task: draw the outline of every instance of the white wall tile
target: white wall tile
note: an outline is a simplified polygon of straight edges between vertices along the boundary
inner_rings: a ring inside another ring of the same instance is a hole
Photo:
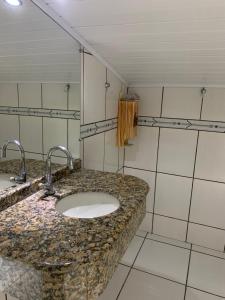
[[[27,151],[41,153],[42,153],[42,118],[38,117],[22,116],[20,118],[20,136],[21,142],[26,152]]]
[[[155,215],[154,217],[153,230],[154,234],[156,234],[179,240],[184,241],[186,236],[187,222],[179,220],[169,218],[161,216]]]
[[[44,108],[57,109],[67,109],[67,93],[65,90],[65,88],[66,84],[54,83],[48,83],[46,84],[42,84],[43,105]]]
[[[190,267],[188,281],[188,285],[195,288],[224,297],[225,297],[225,286],[224,282],[225,274],[225,260],[206,255],[194,252],[192,252],[190,264]]]
[[[137,269],[141,270],[167,278],[181,283],[185,283],[186,281],[189,257],[189,250],[169,245],[158,242],[151,240],[146,239],[139,253],[134,265]]]
[[[178,88],[166,87],[164,90],[163,104],[162,115],[163,117],[186,118],[195,119],[199,119],[200,117],[201,101],[202,97],[201,95],[200,88]]]
[[[225,181],[225,154],[224,156],[225,143],[224,134],[222,133],[200,132],[198,150],[197,154],[196,167],[195,177],[200,178],[218,181]]]
[[[18,116],[14,115],[0,115],[0,145],[2,146],[3,143],[9,139],[19,139],[19,127]],[[9,148],[13,149],[16,148],[12,145],[11,144]]]
[[[44,137],[43,135],[44,143],[44,153],[47,153],[50,148],[54,146],[61,145],[67,147],[67,124],[66,120],[60,119],[58,119],[44,118],[43,123]],[[56,152],[53,154],[63,156],[63,152]]]
[[[225,121],[225,100],[224,102],[225,96],[225,89],[223,88],[207,88],[206,94],[205,94],[203,103],[202,114],[202,119],[206,120],[219,121]]]
[[[221,298],[204,292],[196,290],[197,289],[190,288],[188,287],[187,289],[186,296],[185,300],[221,300]]]
[[[18,99],[17,88],[17,84],[13,83],[1,83],[0,86],[0,106],[9,106],[18,107]]]
[[[84,54],[84,108],[83,106],[84,114],[84,123],[90,123],[101,120],[105,119],[105,91],[106,73],[106,69],[93,55]]]
[[[128,168],[124,168],[124,174],[135,176],[140,178],[147,182],[150,188],[150,190],[146,198],[146,211],[151,212],[153,211],[154,194],[155,182],[155,172],[145,171],[136,169]]]
[[[189,225],[188,232],[187,241],[194,244],[214,249],[221,251],[224,251],[225,239],[225,231],[200,225],[191,223]]]
[[[25,152],[25,158],[28,159],[43,160],[43,155],[42,154],[38,154],[34,153]]]
[[[118,149],[116,145],[116,129],[114,129],[107,132],[105,132],[105,147],[104,166],[104,171],[115,172],[119,169],[119,154]]]
[[[146,213],[146,214],[143,221],[142,222],[139,228],[139,230],[146,232],[151,232],[152,228],[152,213]]]
[[[142,244],[144,240],[144,238],[136,236],[135,236],[130,243],[127,250],[126,251],[124,255],[121,260],[121,263],[124,264],[128,266],[132,266],[137,255],[139,250],[140,250]]]
[[[74,84],[70,84],[69,97],[69,109],[72,110],[80,110],[81,106],[81,86],[80,82],[79,84],[72,83]]]
[[[168,129],[162,128],[160,135],[159,151],[158,166],[158,170],[162,172],[175,174],[187,176],[192,176],[193,174],[195,154],[196,149],[197,137],[197,131],[189,131],[177,129]]]
[[[116,270],[106,289],[103,293],[98,299],[99,300],[115,300],[120,291],[121,288],[127,276],[130,269],[130,268],[119,264]]]
[[[26,107],[41,108],[42,104],[41,97],[41,84],[39,83],[22,83],[18,85],[19,93],[19,106],[22,107]]]
[[[7,160],[16,159],[20,159],[21,157],[21,155],[19,151],[17,150],[7,150],[6,158],[1,159],[3,160]]]
[[[156,189],[155,212],[159,214],[168,216],[180,219],[187,220],[188,218],[189,208],[191,193],[192,183],[192,179],[188,178],[170,175],[162,174],[158,173],[157,178]]]
[[[194,245],[192,245],[192,251],[198,252],[209,255],[217,257],[224,259],[225,259],[225,252],[220,252],[222,251],[215,250],[208,248],[200,246]]]
[[[162,94],[162,88],[158,87],[147,87],[145,88],[129,88],[129,92],[138,94],[140,98],[139,107],[139,115],[145,116],[160,117],[161,108]]]
[[[161,236],[161,235],[152,234],[148,233],[147,238],[150,239],[164,243],[184,248],[189,249],[191,248],[191,244],[177,240]]]
[[[190,221],[197,223],[204,224],[211,226],[219,227],[220,228],[225,229],[225,219],[224,215],[225,209],[225,184],[213,182],[199,180],[195,180],[194,182],[191,209],[190,217]]]
[[[79,158],[80,156],[80,140],[79,142],[80,134],[80,121],[78,120],[69,120],[68,123],[68,148],[74,158]]]
[[[106,119],[114,118],[117,117],[118,109],[118,102],[121,95],[122,97],[122,84],[121,82],[111,71],[107,70],[107,82],[110,83],[110,87],[106,90]]]
[[[104,134],[99,134],[85,139],[84,142],[84,168],[88,169],[92,169],[99,170],[103,171],[104,163]]]
[[[120,147],[119,149],[118,147],[119,162],[119,169],[121,169],[124,165],[124,154],[125,150],[124,147]]]
[[[156,169],[156,162],[158,142],[158,134],[159,130],[158,128],[138,127],[138,134],[136,138],[132,141],[130,142],[134,145],[125,147],[125,166],[143,169],[155,171]]]
[[[141,272],[137,270],[132,270],[118,300],[138,300],[136,299],[145,300],[155,299],[160,300],[179,300],[183,299],[185,286],[179,284],[148,274]]]

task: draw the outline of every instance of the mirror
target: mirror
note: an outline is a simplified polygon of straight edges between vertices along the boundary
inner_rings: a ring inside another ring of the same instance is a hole
[[[57,24],[30,1],[23,1],[22,5],[17,7],[11,6],[4,1],[0,1],[0,148],[7,139],[20,139],[26,153],[26,158],[45,159],[49,148],[56,145],[62,145],[68,148],[75,158],[79,158],[80,116],[80,44],[71,37]],[[11,146],[7,153],[7,159],[19,158],[18,149]],[[62,153],[58,152],[52,161],[65,163]]]

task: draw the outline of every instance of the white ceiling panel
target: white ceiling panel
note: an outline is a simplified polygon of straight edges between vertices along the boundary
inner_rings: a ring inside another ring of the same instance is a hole
[[[36,82],[80,82],[80,44],[70,37],[65,31],[43,12],[29,0],[23,0],[22,6],[16,7],[9,6],[6,2],[0,0],[0,81],[9,81],[20,82],[29,81]]]
[[[132,85],[155,85],[159,84],[170,85],[225,85],[225,0],[35,0],[46,4],[84,39]]]

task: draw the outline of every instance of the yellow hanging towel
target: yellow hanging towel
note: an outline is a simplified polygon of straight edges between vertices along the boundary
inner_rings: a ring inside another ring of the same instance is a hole
[[[118,147],[122,147],[128,144],[128,140],[134,138],[137,134],[137,126],[138,106],[138,101],[136,100],[126,100],[122,99],[119,101],[118,108],[118,117],[117,138],[117,143]]]

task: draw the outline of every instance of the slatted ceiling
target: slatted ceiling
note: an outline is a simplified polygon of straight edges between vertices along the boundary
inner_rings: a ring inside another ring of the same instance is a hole
[[[29,81],[33,82],[37,81],[42,82],[80,82],[80,56],[79,51],[80,45],[76,42],[68,35],[64,31],[29,0],[23,0],[23,5],[19,7],[12,7],[8,5],[3,1],[0,1],[0,81],[9,81],[18,82]]]
[[[48,2],[49,6],[74,28],[74,30],[89,42],[105,60],[109,62],[129,83],[135,85],[142,84],[201,85],[225,85],[225,0],[112,0],[38,0],[44,3]]]

